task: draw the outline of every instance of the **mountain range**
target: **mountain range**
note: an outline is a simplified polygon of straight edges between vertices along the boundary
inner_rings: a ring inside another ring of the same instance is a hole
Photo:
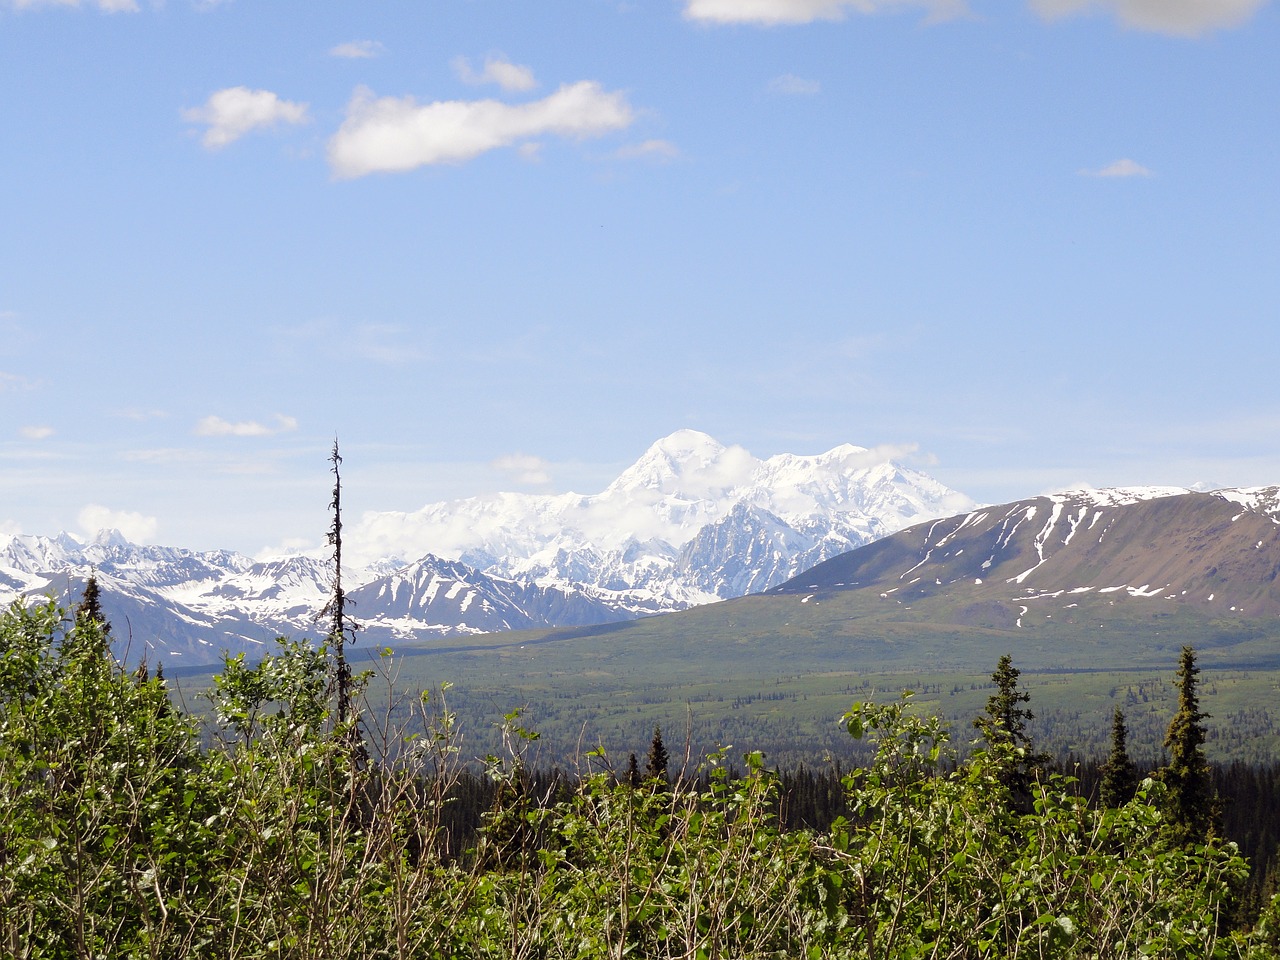
[[[920,522],[972,508],[969,498],[877,451],[846,444],[814,457],[785,454],[762,460],[696,431],[682,430],[658,441],[599,494],[538,495],[510,493],[430,504],[415,512],[368,513],[348,527],[348,550],[361,564],[342,573],[362,639],[379,644],[536,627],[595,625],[669,612],[769,589],[825,561]],[[0,541],[0,601],[44,593],[73,604],[90,572],[96,575],[120,656],[130,661],[145,657],[183,664],[216,663],[223,652],[260,651],[277,635],[317,638],[324,632],[316,617],[329,596],[333,572],[325,556],[304,553],[257,560],[229,551],[200,551],[130,543],[115,531],[103,531],[87,543],[69,535],[15,535]]]

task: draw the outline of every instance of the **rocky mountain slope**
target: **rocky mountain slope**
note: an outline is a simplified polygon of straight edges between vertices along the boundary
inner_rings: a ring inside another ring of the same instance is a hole
[[[1137,604],[1164,612],[1194,613],[1205,618],[1264,619],[1280,617],[1280,487],[1267,487],[1198,493],[1168,487],[1077,491],[986,508],[920,525],[828,561],[774,589],[774,593],[822,597],[836,592],[870,591],[889,608],[927,610],[935,622],[981,622],[993,627],[1026,628],[1045,620],[1096,617],[1100,606]]]
[[[360,565],[343,573],[364,640],[377,643],[548,626],[584,626],[680,609],[770,588],[809,566],[921,520],[968,508],[968,498],[875,452],[846,444],[816,456],[781,455],[764,461],[688,429],[660,440],[600,494],[544,496],[505,494],[429,505],[414,513],[371,513],[348,525],[347,551]],[[323,556],[295,555],[258,561],[225,551],[203,552],[132,544],[108,530],[86,544],[72,537],[15,536],[0,544],[0,601],[44,592],[73,603],[90,572],[95,572],[123,654],[171,657],[176,662],[215,662],[221,651],[259,651],[277,634],[319,638],[316,616],[327,598],[332,574]]]

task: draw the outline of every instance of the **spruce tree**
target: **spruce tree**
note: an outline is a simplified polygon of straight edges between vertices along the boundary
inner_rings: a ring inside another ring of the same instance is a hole
[[[663,783],[668,783],[668,773],[669,757],[663,742],[660,726],[655,726],[645,769],[646,779],[658,780]]]
[[[86,582],[80,603],[74,607],[72,628],[66,635],[63,642],[68,654],[73,650],[80,650],[89,655],[109,659],[112,641],[110,624],[101,606],[100,590],[95,574],[91,572]]]
[[[1103,767],[1099,795],[1103,807],[1112,808],[1122,806],[1132,800],[1136,793],[1139,779],[1137,768],[1127,752],[1127,731],[1123,712],[1118,708],[1114,710],[1110,754]]]
[[[1006,654],[1001,657],[991,678],[998,690],[988,698],[984,714],[974,719],[974,724],[1000,761],[1000,781],[1009,789],[1015,809],[1024,812],[1030,809],[1030,785],[1034,775],[1049,759],[1046,754],[1036,752],[1030,735],[1026,725],[1035,715],[1023,705],[1029,703],[1030,695],[1018,688],[1019,670],[1012,666],[1011,656]]]
[[[1200,710],[1197,689],[1198,672],[1193,647],[1183,646],[1176,676],[1179,697],[1178,710],[1171,721],[1164,743],[1169,753],[1169,762],[1160,772],[1160,778],[1167,786],[1167,813],[1171,838],[1179,845],[1190,846],[1201,844],[1220,834],[1220,807],[1203,747],[1206,740],[1205,720],[1210,716]]]
[[[90,573],[85,585],[81,600],[75,609],[75,616],[77,621],[85,621],[97,624],[104,635],[109,634],[111,629],[110,625],[101,606],[100,588],[96,578],[96,573]]]

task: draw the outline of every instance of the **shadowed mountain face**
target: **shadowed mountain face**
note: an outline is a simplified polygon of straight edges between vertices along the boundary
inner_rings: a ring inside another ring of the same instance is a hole
[[[1277,487],[1262,490],[1190,493],[1139,500],[1142,492],[1085,491],[1016,502],[914,526],[890,537],[826,561],[772,590],[779,594],[827,594],[837,591],[873,591],[887,603],[901,606],[948,599],[952,623],[985,611],[989,619],[1017,624],[1075,609],[1083,602],[1144,602],[1188,608],[1209,617],[1264,619],[1280,616],[1280,524],[1274,516]],[[942,603],[928,606],[933,615],[948,616]]]

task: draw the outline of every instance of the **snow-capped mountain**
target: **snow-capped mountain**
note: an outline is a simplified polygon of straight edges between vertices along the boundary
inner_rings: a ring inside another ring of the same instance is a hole
[[[657,442],[599,494],[532,495],[509,493],[431,504],[411,513],[368,513],[347,527],[346,554],[359,564],[343,574],[364,637],[380,642],[542,626],[595,624],[669,611],[767,589],[819,562],[921,521],[971,508],[969,499],[875,451],[846,444],[816,456],[781,455],[764,460],[693,430],[681,430]],[[0,542],[0,600],[47,592],[73,603],[87,575],[95,571],[118,639],[127,631],[184,662],[215,659],[221,649],[253,651],[277,635],[320,637],[317,615],[329,594],[332,572],[323,556],[295,555],[259,561],[225,551],[206,552],[132,544],[112,530],[84,543],[63,533],[57,537],[15,536]],[[394,557],[419,557],[408,565]]]
[[[749,581],[752,589],[766,589],[814,563],[920,521],[969,508],[973,502],[923,474],[901,466],[871,450],[846,444],[817,456],[780,455],[761,461],[739,446],[726,446],[698,431],[681,430],[655,443],[600,494],[547,496],[508,494],[432,504],[412,513],[368,513],[353,528],[352,538],[363,555],[417,555],[423,552],[460,561],[495,576],[565,587],[574,585],[624,594],[635,611],[669,610],[740,595]],[[743,580],[741,553],[743,538],[755,538],[754,552],[769,568]],[[723,567],[721,576],[707,571]]]

